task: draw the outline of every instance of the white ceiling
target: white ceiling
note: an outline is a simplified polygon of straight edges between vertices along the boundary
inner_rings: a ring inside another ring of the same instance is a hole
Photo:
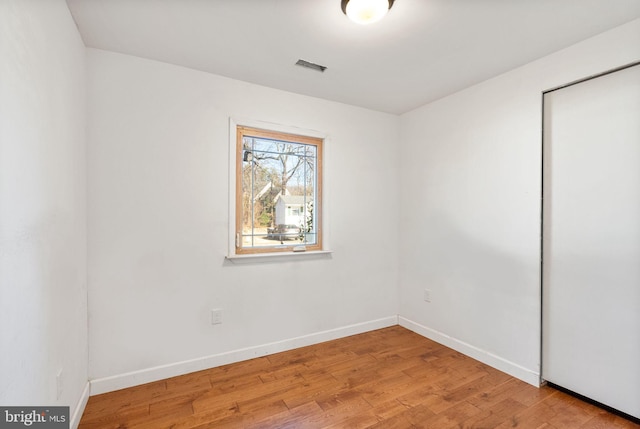
[[[640,0],[397,0],[387,16],[380,22],[367,26],[355,25],[342,14],[339,0],[67,0],[86,46],[123,53],[170,63],[279,89],[397,114],[405,112],[597,34],[640,17]],[[294,66],[299,58],[329,67],[324,73]]]

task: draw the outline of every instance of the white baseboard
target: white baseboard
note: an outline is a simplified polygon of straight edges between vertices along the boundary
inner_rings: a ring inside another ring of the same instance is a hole
[[[399,324],[397,315],[384,318],[347,326],[271,343],[194,359],[108,377],[90,380],[90,395],[95,395],[147,383],[206,369],[268,355],[345,337]]]
[[[387,327],[397,325],[402,326],[425,337],[444,345],[530,384],[536,387],[540,387],[540,374],[498,356],[440,332],[397,315],[384,318],[352,325],[248,348],[240,349],[190,360],[145,369],[108,377],[91,380],[73,416],[71,428],[76,428],[88,399],[89,394],[96,395],[202,370],[294,349]]]
[[[430,339],[475,359],[481,362],[506,373],[536,387],[540,387],[540,374],[530,370],[512,362],[445,334],[412,321],[403,317],[399,317],[399,325]]]
[[[77,429],[79,425],[82,416],[85,409],[90,396],[91,388],[90,382],[87,382],[80,398],[77,405],[70,418],[70,429]]]

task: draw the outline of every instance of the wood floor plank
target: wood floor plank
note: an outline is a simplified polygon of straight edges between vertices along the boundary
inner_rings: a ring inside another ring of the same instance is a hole
[[[489,409],[508,398],[511,398],[525,405],[531,405],[530,398],[530,395],[525,395],[523,401],[520,395],[521,391],[530,391],[530,386],[523,382],[522,381],[511,378],[502,383],[474,394],[467,398],[466,401],[481,409]],[[526,403],[525,400],[530,402],[529,404]]]
[[[278,413],[276,413],[259,421],[248,423],[244,426],[248,429],[288,428],[294,428],[299,425],[299,421],[313,415],[322,414],[323,411],[313,402],[307,402],[299,407]]]
[[[515,427],[528,429],[549,428],[549,427],[556,428],[549,421],[555,417],[557,413],[544,402],[540,402],[530,407],[524,408],[517,412],[513,413],[509,419],[496,426],[496,429],[505,429]],[[557,428],[561,429],[565,428]]]
[[[522,404],[512,399],[508,398],[497,404],[489,410],[486,410],[462,422],[462,427],[483,428],[496,428],[500,426],[509,424],[513,427],[518,427],[518,422],[514,416],[526,407]]]
[[[239,419],[241,423],[242,416],[238,408],[234,406],[227,408],[218,408],[193,414],[189,416],[180,418],[169,426],[172,429],[189,429],[205,427],[215,427],[218,423],[226,420],[231,421]]]
[[[579,428],[582,429],[633,429],[639,427],[632,422],[621,417],[601,410],[597,415],[588,421]]]
[[[368,413],[375,416],[378,422],[386,420],[390,418],[395,415],[399,414],[406,410],[408,407],[402,404],[397,400],[393,400],[378,405],[373,407],[373,409]]]
[[[444,428],[595,429],[640,429],[639,425],[548,387],[536,388],[403,328],[396,326],[319,344],[171,378],[90,398],[80,423],[79,429],[111,429],[298,428],[403,428]]]
[[[425,427],[435,429],[460,427],[460,421],[467,421],[478,414],[482,413],[482,410],[465,401],[463,401],[439,413],[419,423]]]

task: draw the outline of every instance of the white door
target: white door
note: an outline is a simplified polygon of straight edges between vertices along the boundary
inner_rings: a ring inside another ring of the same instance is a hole
[[[542,376],[546,380],[640,419],[640,64],[547,93],[544,100],[543,241],[543,342]]]

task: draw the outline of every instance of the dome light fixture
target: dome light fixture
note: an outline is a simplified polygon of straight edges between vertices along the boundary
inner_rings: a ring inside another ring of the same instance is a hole
[[[369,24],[376,22],[383,18],[393,5],[394,0],[341,0],[342,11],[354,22],[362,25]]]

